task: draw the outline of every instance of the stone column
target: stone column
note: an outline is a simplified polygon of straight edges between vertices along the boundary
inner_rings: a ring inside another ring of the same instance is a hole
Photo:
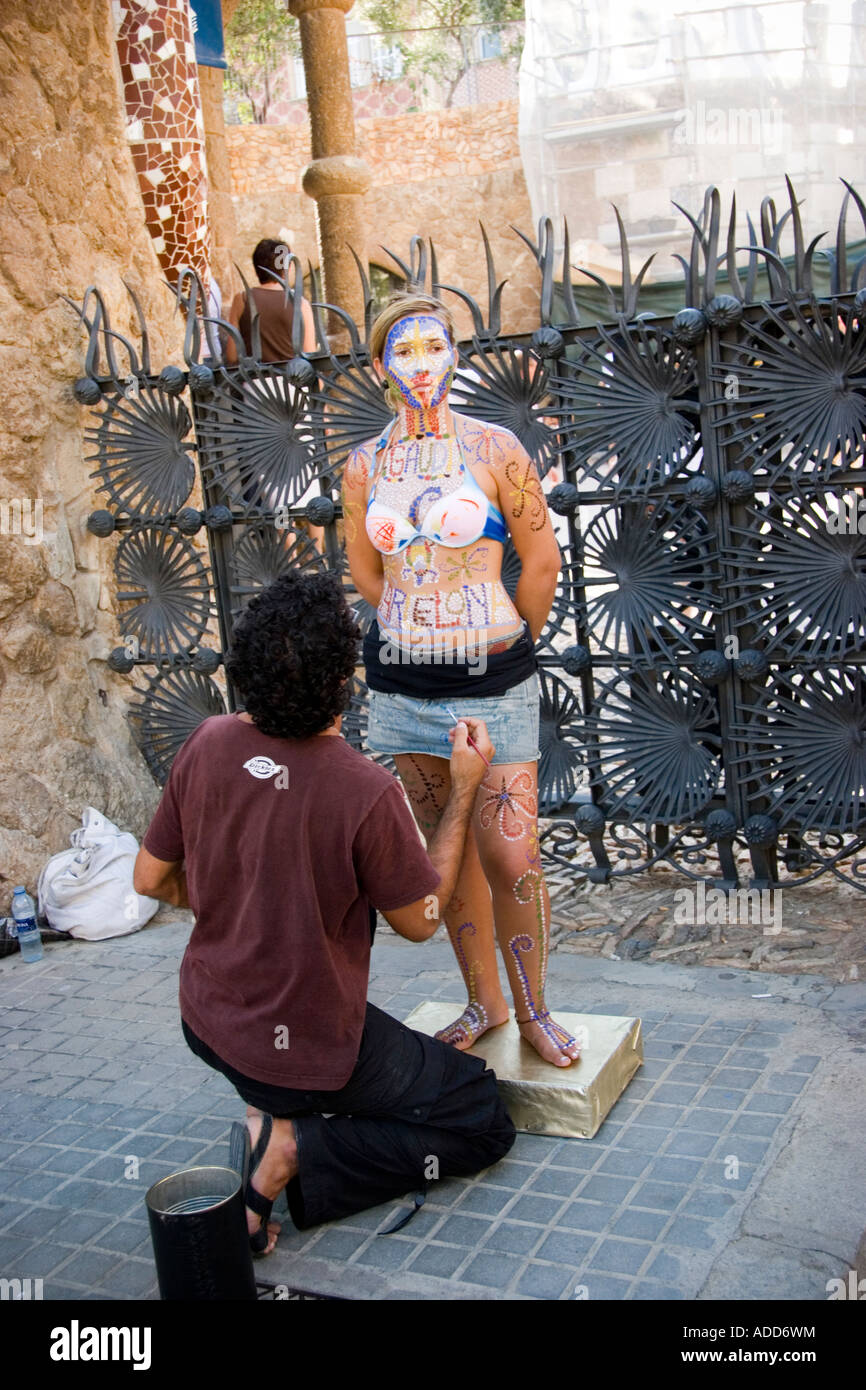
[[[316,201],[318,238],[324,298],[348,312],[360,326],[363,322],[363,298],[357,269],[349,248],[353,247],[363,265],[367,260],[367,236],[364,197],[372,178],[367,164],[356,157],[353,103],[349,75],[345,18],[355,0],[289,0],[291,13],[299,19],[310,119],[312,161],[303,172],[302,184],[305,192]],[[339,333],[338,321],[329,325],[334,334]]]
[[[224,70],[198,64],[198,72],[205,137],[205,144],[208,175],[208,219],[211,236],[211,268],[222,293],[225,318],[234,292],[235,271],[233,264],[235,253],[236,228],[230,164],[226,142],[222,103],[223,97]]]

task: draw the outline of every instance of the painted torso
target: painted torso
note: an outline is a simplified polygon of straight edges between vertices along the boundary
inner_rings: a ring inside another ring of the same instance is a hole
[[[497,501],[496,484],[482,464],[476,462],[479,430],[476,424],[452,413],[452,421],[460,436],[399,440],[394,430],[376,457],[367,493],[366,529],[371,541],[382,555],[384,586],[377,616],[382,638],[409,649],[414,646],[450,650],[469,640],[482,647],[520,634],[523,623],[500,579],[505,529]],[[371,459],[378,440],[369,444]]]

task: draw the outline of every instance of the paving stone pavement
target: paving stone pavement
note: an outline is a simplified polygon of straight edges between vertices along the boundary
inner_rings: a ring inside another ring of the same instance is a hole
[[[863,1145],[866,985],[835,985],[809,977],[552,956],[548,1000],[555,1010],[641,1016],[645,1024],[645,1063],[592,1141],[521,1135],[507,1159],[476,1178],[432,1183],[425,1206],[398,1235],[378,1236],[411,1201],[396,1202],[312,1231],[296,1232],[287,1215],[277,1252],[255,1268],[262,1279],[358,1299],[826,1299],[826,1281],[851,1269],[866,1220],[866,1152]],[[0,961],[0,1278],[42,1278],[45,1299],[151,1299],[159,1297],[143,1200],[150,1183],[185,1166],[226,1163],[229,1124],[244,1108],[228,1083],[193,1057],[181,1037],[177,1004],[177,969],[189,932],[189,922],[175,919],[111,942],[47,945],[43,962],[26,966],[16,955]],[[402,1019],[426,999],[461,998],[448,939],[413,945],[383,930],[374,946],[370,998]]]

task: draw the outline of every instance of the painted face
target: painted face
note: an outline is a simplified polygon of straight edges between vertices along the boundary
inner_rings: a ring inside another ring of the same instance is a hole
[[[383,353],[383,365],[387,379],[409,406],[419,410],[435,408],[445,399],[453,380],[456,366],[456,354],[443,324],[432,315],[412,315],[399,320],[388,333]]]

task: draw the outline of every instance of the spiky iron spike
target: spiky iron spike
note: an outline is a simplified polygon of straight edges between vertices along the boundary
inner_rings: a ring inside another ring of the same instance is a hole
[[[497,285],[495,266],[491,248],[484,224],[479,221],[479,225],[484,243],[488,284],[488,328],[491,335],[496,336],[501,332],[501,298],[507,279]]]
[[[620,247],[621,267],[621,308],[626,317],[630,316],[626,307],[630,298],[631,280],[630,254],[626,230],[619,211],[615,204],[611,204],[614,211],[617,223]]]
[[[95,287],[87,288],[81,307],[67,295],[61,293],[58,297],[68,304],[76,312],[88,335],[88,346],[85,363],[86,376],[91,377],[92,373],[87,367],[88,361],[98,372],[98,344],[95,358],[91,355],[90,346],[93,339],[94,323],[99,314],[98,305],[94,321],[87,317],[88,300]]]
[[[549,325],[552,316],[553,304],[553,289],[555,242],[552,220],[544,217],[539,223],[539,258],[538,262],[542,275],[540,314],[543,325]]]
[[[769,195],[762,200],[760,212],[760,225],[762,245],[766,249],[774,250],[774,234],[777,222],[775,202]],[[770,261],[767,266],[771,297],[777,297],[780,289],[775,269]]]
[[[330,354],[330,349],[318,302],[314,300],[311,303],[316,334],[320,352]],[[315,287],[315,274],[312,262],[308,260],[309,277],[311,288]]]
[[[412,272],[410,266],[392,251],[380,243],[380,247],[394,262],[398,267],[402,274],[406,282],[407,289],[411,286]]]
[[[693,304],[693,296],[691,286],[691,273],[690,266],[682,255],[678,253],[673,253],[673,258],[679,262],[683,269],[686,306],[690,308]]]
[[[487,338],[488,334],[484,324],[483,314],[478,304],[470,295],[456,287],[445,283],[440,283],[437,287],[441,290],[446,290],[458,296],[469,308],[473,319],[473,332],[476,337]]]
[[[615,319],[619,317],[619,309],[614,292],[608,283],[599,276],[583,267],[579,266],[575,268],[582,275],[590,279],[604,291],[607,297],[607,302],[611,312]]]
[[[195,269],[190,266],[179,267],[175,289],[176,309],[184,308],[187,317],[184,336],[183,355],[188,367],[199,361],[201,337],[198,321],[198,307],[200,299],[203,307],[205,303],[203,286]],[[187,279],[190,283],[190,288],[184,293]]]
[[[698,221],[680,204],[672,199],[673,206],[686,217],[693,230],[686,281],[687,296],[690,305],[697,305],[700,280],[700,265],[701,253],[706,254],[706,242],[703,229]]]
[[[625,309],[625,314],[626,318],[630,319],[634,318],[639,300],[639,295],[644,277],[655,257],[655,253],[652,253],[647,259],[638,273],[633,284],[632,290],[629,302]]]
[[[246,361],[261,361],[261,340],[258,310],[246,279],[241,269],[235,261],[235,266],[243,286],[247,305],[250,315],[250,354],[248,354],[239,331],[236,337],[241,340],[238,349],[238,357]]]
[[[354,359],[358,361],[363,350],[355,322],[351,315],[341,308],[335,305],[320,301],[315,301],[313,306],[326,310],[335,315],[345,324],[349,331],[351,353]]]
[[[866,204],[855,188],[842,177],[841,181],[844,185],[848,193],[853,199],[860,213],[864,228],[866,231]],[[850,287],[853,292],[857,287],[857,282],[863,263],[862,258],[857,264],[852,275]]]
[[[110,339],[117,339],[127,351],[129,362],[129,371],[126,375],[140,376],[140,371],[138,357],[136,350],[126,337],[115,330],[106,329],[102,332],[106,343],[106,353],[108,357],[112,345]],[[117,383],[121,380],[111,351],[110,361],[111,361],[113,378]]]
[[[847,213],[851,198],[851,191],[846,185],[846,192],[842,202],[837,224],[834,273],[831,285],[831,294],[844,294],[847,280],[847,238],[846,227]]]
[[[726,266],[729,283],[732,293],[743,303],[743,290],[736,262],[736,196],[732,193],[731,206],[726,245]]]
[[[711,300],[715,294],[718,259],[718,245],[720,225],[720,195],[717,187],[711,186],[705,192],[706,249],[705,254],[705,302]]]
[[[414,234],[410,242],[410,264],[411,274],[410,287],[422,293],[426,293],[427,263],[427,256],[426,247],[421,236]]]
[[[757,254],[757,236],[755,227],[750,212],[746,217],[749,234],[749,268],[747,274],[745,303],[753,304],[759,264]]]
[[[439,280],[438,261],[433,241],[430,237],[429,245],[431,276],[431,293],[435,296],[437,295],[439,286]]]
[[[570,237],[567,218],[563,218],[564,236],[562,271],[562,292],[566,311],[569,316],[569,323],[579,327],[580,319],[580,314],[575,300],[571,276],[570,249]]]
[[[814,293],[814,288],[812,276],[812,269],[814,252],[818,244],[828,233],[822,232],[813,239],[804,253],[803,262],[802,287],[805,292],[811,295]]]
[[[534,242],[523,232],[512,224],[509,224],[511,230],[516,233],[528,248],[536,262],[540,266],[542,262],[542,257],[540,251],[539,246]]]
[[[783,261],[777,254],[766,247],[754,247],[755,255],[763,255],[767,260],[773,282],[773,289],[775,297],[793,300],[794,296],[794,290]],[[743,251],[747,248],[737,248]]]
[[[293,308],[292,325],[292,339],[293,355],[298,356],[302,352],[304,331],[301,303],[303,298],[303,274],[300,259],[295,253],[290,253],[283,288],[283,297],[284,307],[288,307],[291,298]],[[290,276],[293,271],[293,276],[290,290]]]
[[[146,322],[140,302],[135,291],[126,279],[123,279],[123,283],[132,300],[137,315],[141,337],[141,355],[142,371],[147,375],[151,375],[151,361],[149,336]]]
[[[760,211],[760,223],[762,242],[765,246],[770,246],[772,238],[772,233],[776,223],[776,214],[775,203],[772,197],[768,195],[762,199]]]
[[[373,297],[369,279],[363,264],[353,246],[349,244],[348,248],[355,262],[361,282],[364,305],[364,331],[365,341],[369,342],[372,317]]]
[[[798,290],[804,288],[803,281],[804,267],[804,238],[798,203],[790,176],[785,173],[785,181],[789,199],[794,239],[794,257],[795,285]]]
[[[84,304],[85,312],[90,295],[96,300],[96,309],[92,323],[85,360],[85,371],[88,376],[98,378],[101,374],[99,370],[100,334],[105,335],[103,342],[107,367],[107,374],[114,380],[118,380],[118,370],[110,337],[111,332],[108,311],[100,290],[94,285],[85,290]]]
[[[773,230],[772,238],[768,248],[779,254],[782,233],[786,224],[791,217],[791,210],[789,207],[777,221]]]

